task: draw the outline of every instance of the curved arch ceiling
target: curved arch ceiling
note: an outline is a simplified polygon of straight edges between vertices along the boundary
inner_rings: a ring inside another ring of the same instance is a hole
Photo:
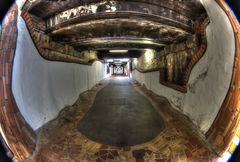
[[[41,0],[37,0],[31,4],[25,5],[25,9],[29,5],[29,13],[44,21],[47,27],[42,30],[46,33],[55,41],[61,43],[70,45],[79,51],[88,49],[95,50],[118,49],[131,49],[135,50],[149,48],[160,50],[167,45],[185,40],[190,36],[195,33],[194,26],[195,21],[199,19],[203,19],[208,16],[200,2],[195,0],[187,1],[171,1],[141,0],[137,0],[129,2],[122,0],[109,0],[96,1],[92,0],[80,1],[62,1],[52,2]]]

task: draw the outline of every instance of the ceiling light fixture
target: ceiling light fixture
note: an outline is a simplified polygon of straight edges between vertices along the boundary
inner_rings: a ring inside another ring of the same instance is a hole
[[[127,53],[129,51],[127,50],[109,50],[110,53]]]

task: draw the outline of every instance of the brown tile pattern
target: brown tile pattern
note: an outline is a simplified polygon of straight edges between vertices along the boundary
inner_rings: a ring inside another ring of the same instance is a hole
[[[190,62],[186,68],[185,72],[183,76],[183,82],[184,88],[188,89],[186,87],[187,84],[192,70],[195,65],[202,57],[204,55],[207,48],[207,42],[206,33],[206,29],[209,23],[210,22],[208,18],[201,22],[196,22],[195,25],[196,31],[198,31],[200,36],[200,45],[199,49],[193,56]]]
[[[170,106],[166,99],[156,95],[135,83],[133,84],[139,92],[145,95],[164,118],[166,121],[166,127],[164,131],[159,134],[156,138],[147,143],[130,147],[120,148],[106,145],[95,142],[88,139],[77,130],[77,124],[92,105],[97,92],[105,86],[109,81],[105,81],[98,85],[88,92],[81,94],[77,102],[72,106],[66,107],[55,120],[50,122],[40,129],[39,134],[39,139],[38,148],[34,155],[25,162],[29,162],[88,162],[159,162],[163,161],[180,162],[178,161],[189,162],[204,161],[202,162],[212,161],[218,157],[209,149],[207,144],[199,137],[199,134],[196,129],[187,118],[174,111]]]
[[[17,5],[14,5],[9,12],[2,25],[2,27],[0,30],[0,122],[2,129],[7,141],[5,141],[13,155],[15,160],[22,160],[29,156],[33,152],[35,148],[36,138],[35,134],[33,131],[25,121],[20,112],[15,102],[12,92],[11,88],[12,72],[13,59],[15,54],[16,43],[17,37],[17,23],[18,9]]]
[[[240,53],[240,28],[238,23],[236,19],[233,14],[224,0],[215,0],[226,13],[232,25],[234,31],[235,39],[235,58],[234,65],[233,74],[229,91],[228,92],[223,104],[214,122],[209,130],[206,134],[206,136],[216,149],[216,150],[220,155],[224,153],[230,145],[238,129],[240,120],[240,91],[239,93],[240,85],[240,59],[239,61]]]
[[[21,15],[25,21],[27,27],[31,37],[34,43],[36,48],[41,56],[45,59],[49,60],[50,61],[57,61],[75,63],[88,65],[92,65],[92,63],[98,59],[95,53],[92,53],[87,51],[85,51],[89,53],[81,53],[73,49],[73,47],[67,45],[63,45],[55,42],[51,40],[50,39],[49,37],[41,32],[36,32],[39,31],[39,26],[41,26],[43,22],[40,20],[35,20],[33,16],[31,15],[26,11],[22,11]],[[36,25],[36,21],[39,21],[39,24]]]

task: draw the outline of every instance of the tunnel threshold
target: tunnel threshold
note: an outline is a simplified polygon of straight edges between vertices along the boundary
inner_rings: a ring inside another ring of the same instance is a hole
[[[83,134],[90,139],[100,143],[119,147],[123,147],[136,145],[140,144],[145,143],[155,138],[164,128],[164,122],[160,115],[153,107],[150,101],[144,96],[139,93],[132,85],[127,77],[116,77],[111,79],[109,84],[99,91],[91,108],[85,115],[82,120],[78,123],[78,130]]]

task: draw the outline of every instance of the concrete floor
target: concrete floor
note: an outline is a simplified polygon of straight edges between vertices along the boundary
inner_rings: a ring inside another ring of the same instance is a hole
[[[108,85],[98,92],[93,105],[80,122],[79,121],[78,127],[79,131],[90,139],[104,144],[121,147],[130,146],[144,143],[150,141],[160,133],[160,131],[164,129],[164,123],[156,109],[152,105],[148,99],[137,91],[135,89],[129,81],[128,77],[116,77],[111,79]]]
[[[205,162],[216,161],[217,157],[215,153],[209,148],[207,143],[201,138],[197,129],[188,118],[173,109],[166,98],[157,95],[148,90],[135,81],[130,80],[131,84],[126,80],[121,80],[112,79],[103,81],[87,92],[80,94],[79,98],[73,106],[68,106],[62,110],[57,118],[43,126],[38,132],[38,141],[37,148],[32,156],[24,162],[116,162],[158,162],[163,161],[180,162]],[[145,143],[131,146],[126,145],[134,145],[133,141],[141,143],[150,138],[154,138]],[[124,146],[128,147],[120,147],[104,144],[104,142]],[[85,126],[90,129],[90,133],[80,130]],[[129,102],[129,96],[137,102]],[[127,104],[134,104],[133,108],[129,108]],[[159,116],[159,112],[164,120],[164,128],[162,120]],[[93,140],[89,138],[90,135],[97,139]],[[99,107],[94,104],[98,103],[102,106]],[[143,104],[149,108],[147,109],[143,108]],[[105,141],[98,142],[95,140],[105,140]],[[114,128],[114,123],[119,126]],[[126,98],[117,100],[114,98]],[[137,132],[143,132],[143,134],[137,134]],[[155,138],[152,137],[159,132]],[[88,119],[89,123],[84,124]],[[102,134],[108,137],[103,138]],[[112,109],[110,105],[115,105]],[[122,115],[127,113],[126,117]],[[111,133],[114,137],[110,137]],[[153,124],[154,129],[150,124]],[[144,129],[148,130],[145,133]],[[112,92],[119,92],[114,94]],[[106,95],[111,93],[113,95]],[[109,117],[111,119],[104,119]],[[128,135],[132,137],[125,137]]]

